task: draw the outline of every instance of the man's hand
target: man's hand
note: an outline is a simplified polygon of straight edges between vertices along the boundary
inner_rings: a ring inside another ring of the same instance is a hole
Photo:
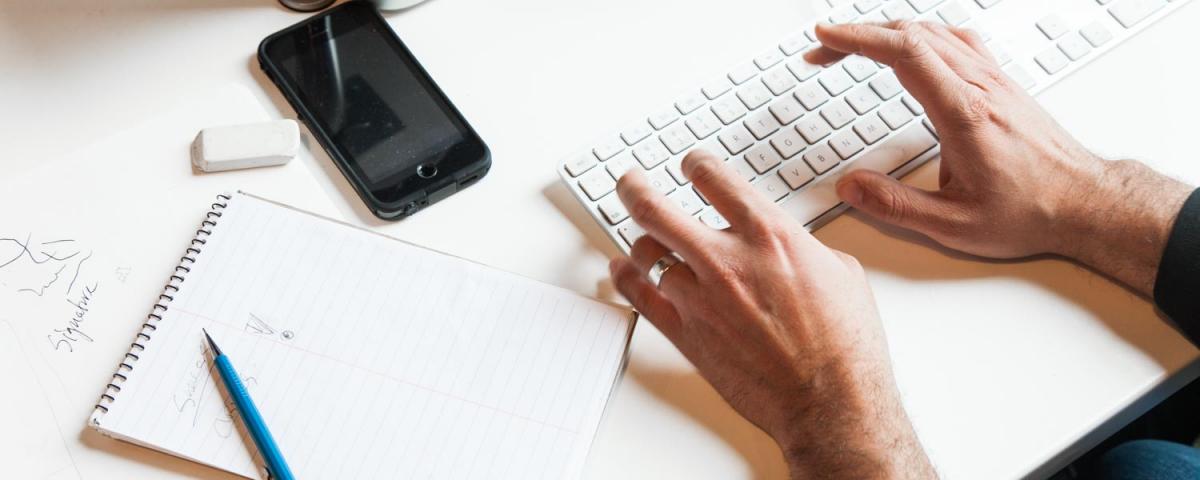
[[[713,230],[684,212],[651,187],[641,173],[626,174],[618,184],[618,194],[636,222],[650,232],[633,244],[631,257],[614,259],[610,270],[619,291],[674,344],[736,410],[772,436],[782,447],[795,477],[850,478],[932,477],[933,473],[901,406],[890,367],[885,338],[864,272],[855,259],[821,244],[775,204],[765,199],[720,160],[703,152],[691,152],[683,162],[684,173],[731,225],[727,230]],[[674,251],[685,261],[666,271],[657,289],[645,276],[656,260]]]
[[[805,54],[814,64],[832,62],[855,52],[891,66],[901,83],[925,108],[941,139],[940,190],[930,192],[907,186],[879,173],[859,171],[848,174],[838,183],[838,193],[847,203],[883,221],[920,232],[949,247],[986,257],[1011,258],[1047,253],[1068,256],[1119,279],[1149,297],[1158,265],[1175,217],[1191,189],[1131,161],[1111,162],[1095,157],[1066,132],[1020,87],[1002,72],[976,33],[928,23],[895,22],[882,25],[818,26],[816,33],[823,46]]]

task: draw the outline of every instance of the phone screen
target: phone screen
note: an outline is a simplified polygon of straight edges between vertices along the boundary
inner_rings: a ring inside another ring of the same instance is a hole
[[[479,158],[484,147],[407,50],[394,36],[387,25],[358,9],[346,9],[343,14],[320,17],[269,44],[266,52],[309,115],[325,132],[348,165],[376,197],[385,202],[406,194],[416,184],[427,183],[432,172],[450,172]]]

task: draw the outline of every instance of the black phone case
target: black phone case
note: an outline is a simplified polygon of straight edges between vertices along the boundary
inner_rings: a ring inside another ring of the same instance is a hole
[[[485,176],[492,166],[490,149],[432,78],[403,42],[387,24],[374,6],[360,1],[351,1],[332,8],[266,37],[259,45],[257,56],[261,69],[283,94],[285,98],[358,194],[374,215],[384,220],[400,220],[432,204],[444,199]],[[280,71],[267,54],[267,46],[272,42],[311,23],[350,9],[365,9],[370,11],[371,20],[385,26],[406,54],[413,59],[419,74],[429,78],[433,94],[441,98],[474,138],[479,140],[483,153],[479,159],[453,172],[447,172],[439,181],[420,189],[405,193],[400,199],[393,202],[383,202],[375,197],[362,179],[351,169],[330,135],[316,121],[291,86],[280,80]]]

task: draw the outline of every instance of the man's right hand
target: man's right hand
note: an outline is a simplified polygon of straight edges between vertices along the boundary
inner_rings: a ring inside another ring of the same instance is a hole
[[[924,106],[941,139],[940,190],[927,191],[908,186],[882,174],[864,170],[849,173],[838,183],[837,191],[845,202],[883,221],[917,231],[949,247],[986,257],[1015,258],[1050,252],[1074,258],[1120,280],[1149,297],[1162,253],[1176,215],[1191,189],[1132,161],[1108,162],[1092,154],[1056,123],[1021,87],[1003,73],[979,37],[973,32],[933,24],[902,22],[883,24],[818,25],[816,33],[823,46],[805,54],[811,63],[828,63],[850,54],[860,54],[891,66],[903,86]]]

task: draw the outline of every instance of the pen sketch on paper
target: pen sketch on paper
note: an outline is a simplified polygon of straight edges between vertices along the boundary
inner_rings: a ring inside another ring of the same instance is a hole
[[[83,344],[93,342],[87,323],[89,309],[99,290],[99,281],[86,278],[85,269],[94,253],[73,238],[39,238],[30,232],[22,236],[7,236],[0,233],[0,293],[15,295],[16,299],[25,298],[37,302],[39,308],[54,320],[47,326],[51,329],[45,336],[50,347],[55,351],[72,353]]]

